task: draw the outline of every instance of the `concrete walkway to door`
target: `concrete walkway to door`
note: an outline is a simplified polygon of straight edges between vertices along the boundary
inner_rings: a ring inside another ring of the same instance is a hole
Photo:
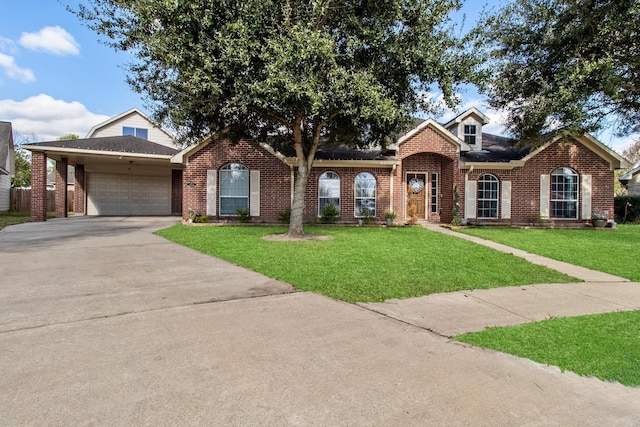
[[[636,426],[640,424],[640,389],[575,375],[512,356],[454,343],[443,337],[365,309],[308,292],[295,292],[290,286],[153,236],[152,231],[173,224],[175,218],[72,218],[7,227],[0,234],[0,425],[21,426],[131,425],[140,426],[204,425],[209,426],[426,426]]]

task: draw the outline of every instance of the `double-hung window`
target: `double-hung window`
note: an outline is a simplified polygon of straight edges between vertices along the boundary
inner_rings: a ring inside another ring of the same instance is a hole
[[[377,184],[375,178],[372,173],[364,172],[357,175],[355,179],[355,184],[354,217],[361,218],[371,216],[376,217],[376,192]]]
[[[340,211],[340,177],[334,172],[325,172],[319,177],[318,186],[318,216],[322,216],[322,212],[325,207],[329,205],[333,205]]]
[[[579,178],[577,173],[569,168],[563,167],[555,170],[551,176],[551,217],[555,219],[578,219],[578,198]]]
[[[499,183],[498,179],[494,175],[488,174],[483,174],[477,182],[477,214],[478,218],[498,218],[498,205]]]
[[[477,129],[476,125],[464,125],[464,142],[469,145],[475,145],[476,143],[477,133]]]
[[[247,168],[240,164],[232,163],[222,167],[220,171],[220,215],[227,216],[237,215],[237,209],[248,209],[249,201],[249,172]]]

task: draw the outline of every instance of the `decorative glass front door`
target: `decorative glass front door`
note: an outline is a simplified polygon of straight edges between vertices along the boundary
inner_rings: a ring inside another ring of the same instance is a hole
[[[406,206],[407,217],[411,217],[414,212],[417,219],[425,220],[426,216],[425,217],[426,194],[427,190],[426,185],[426,174],[416,173],[408,173],[407,176],[407,208]]]

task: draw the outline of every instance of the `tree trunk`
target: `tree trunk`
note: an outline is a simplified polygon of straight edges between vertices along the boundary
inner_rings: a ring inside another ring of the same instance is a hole
[[[299,237],[304,235],[303,224],[303,213],[305,201],[305,195],[306,187],[309,175],[306,165],[300,167],[299,165],[294,187],[294,191],[291,210],[289,229],[287,234],[292,237]]]
[[[294,146],[298,162],[298,171],[294,185],[294,191],[291,208],[291,212],[288,235],[292,237],[297,237],[304,236],[303,223],[303,214],[305,203],[305,199],[306,187],[310,173],[320,141],[321,130],[325,123],[318,120],[314,122],[313,131],[312,143],[305,154],[302,141],[303,137],[302,133],[304,128],[306,129],[303,119],[304,115],[299,111],[292,128]]]

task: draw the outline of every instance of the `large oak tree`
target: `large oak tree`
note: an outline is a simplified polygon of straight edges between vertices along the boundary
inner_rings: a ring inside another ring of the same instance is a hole
[[[491,66],[494,71],[489,97],[492,107],[508,111],[507,129],[524,141],[535,142],[537,136],[550,130],[561,129],[569,132],[598,131],[613,124],[617,134],[624,135],[640,131],[640,0],[515,0],[486,19],[479,31],[492,57]]]
[[[303,235],[303,213],[305,188],[319,144],[345,144],[352,147],[383,145],[415,112],[432,110],[433,105],[428,93],[439,88],[450,105],[456,102],[455,92],[458,85],[475,81],[479,62],[478,55],[463,48],[462,40],[452,35],[449,13],[460,8],[460,0],[99,0],[90,0],[88,5],[78,7],[75,12],[116,49],[133,53],[136,59],[129,66],[128,82],[150,101],[157,120],[176,129],[181,140],[191,144],[211,135],[228,137],[233,141],[241,137],[250,137],[296,156],[297,169],[288,234]]]

